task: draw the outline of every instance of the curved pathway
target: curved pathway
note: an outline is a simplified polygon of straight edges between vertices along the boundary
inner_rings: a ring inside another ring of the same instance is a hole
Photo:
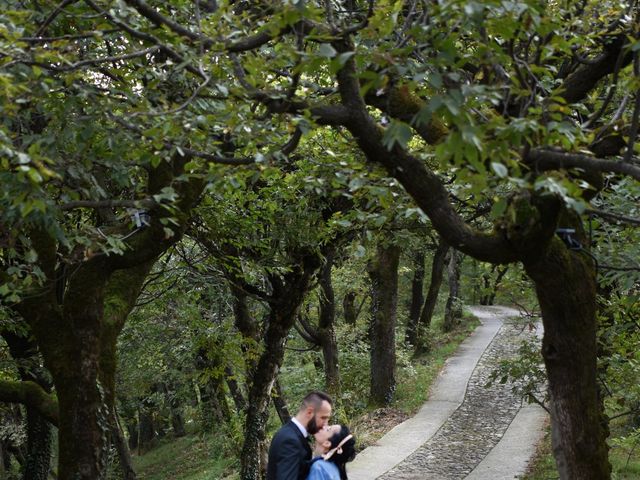
[[[535,336],[537,332],[522,328],[522,323],[507,320],[518,316],[518,311],[502,307],[472,307],[472,312],[481,320],[481,326],[462,344],[454,356],[448,360],[443,371],[433,387],[429,400],[414,417],[395,427],[374,445],[361,452],[348,468],[350,480],[372,480],[378,478],[382,480],[452,480],[513,479],[524,471],[529,460],[542,436],[545,413],[540,407],[524,406],[511,391],[511,385],[497,383],[488,388],[485,387],[491,373],[501,360],[515,356],[521,340]]]

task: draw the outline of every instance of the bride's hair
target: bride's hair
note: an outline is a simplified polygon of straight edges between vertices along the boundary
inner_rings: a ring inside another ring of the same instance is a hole
[[[331,445],[330,452],[334,449],[338,448],[327,460],[334,463],[337,465],[340,472],[341,480],[347,480],[346,468],[345,464],[353,460],[356,454],[355,447],[355,440],[351,434],[348,427],[344,425],[341,425],[341,429],[330,438]]]

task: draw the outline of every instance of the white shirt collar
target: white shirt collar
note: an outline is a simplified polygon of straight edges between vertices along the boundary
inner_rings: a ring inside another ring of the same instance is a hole
[[[307,438],[308,437],[308,433],[305,427],[294,417],[292,417],[292,422],[297,426],[301,433],[302,433],[303,437]]]

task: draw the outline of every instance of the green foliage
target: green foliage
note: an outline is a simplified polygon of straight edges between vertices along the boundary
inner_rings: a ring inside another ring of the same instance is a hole
[[[549,396],[546,386],[546,372],[543,364],[538,341],[530,340],[523,340],[518,348],[516,357],[508,360],[502,360],[497,368],[491,372],[487,386],[491,385],[496,382],[503,384],[510,383],[512,392],[528,403],[535,403],[546,406],[549,402]],[[522,328],[540,328],[531,324]]]
[[[162,480],[170,478],[177,480],[209,480],[213,478],[223,478],[233,464],[233,457],[226,455],[224,432],[209,436],[190,435],[167,443],[140,457],[134,457],[134,462],[139,480]]]

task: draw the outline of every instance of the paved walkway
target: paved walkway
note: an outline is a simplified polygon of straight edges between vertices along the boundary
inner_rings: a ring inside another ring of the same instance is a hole
[[[414,417],[395,427],[374,445],[362,451],[347,468],[350,480],[491,480],[511,480],[523,473],[542,436],[545,413],[540,407],[524,406],[512,392],[509,384],[495,384],[489,388],[485,387],[490,374],[502,359],[515,356],[520,340],[537,334],[521,327],[519,323],[505,320],[518,315],[517,311],[503,307],[475,307],[471,309],[483,324],[462,344],[454,356],[448,360],[442,373],[433,386],[429,400]]]

